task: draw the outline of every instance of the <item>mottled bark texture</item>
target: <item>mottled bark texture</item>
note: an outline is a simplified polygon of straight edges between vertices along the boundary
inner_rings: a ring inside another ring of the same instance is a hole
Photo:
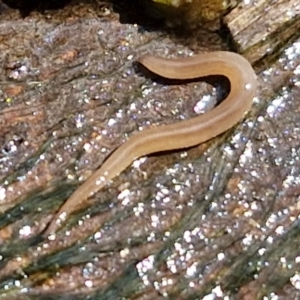
[[[257,18],[256,3],[247,5],[251,15],[245,19],[250,26],[241,26],[237,11],[225,19],[233,35],[200,31],[184,36],[176,31],[155,31],[141,22],[137,25],[128,21],[136,18],[118,8],[118,13],[106,4],[97,6],[87,3],[71,4],[58,11],[32,12],[22,19],[17,11],[1,6],[0,26],[0,229],[0,299],[200,299],[209,294],[216,299],[272,299],[299,299],[300,177],[300,89],[300,68],[299,1],[293,4],[294,17],[271,26],[269,17],[260,9],[258,22],[252,21],[251,14]],[[54,239],[47,240],[42,237],[42,232],[65,200],[103,161],[109,154],[132,134],[144,128],[189,118],[202,109],[209,109],[224,92],[223,78],[213,78],[208,82],[172,82],[152,76],[136,64],[136,59],[147,52],[170,57],[182,56],[219,49],[235,50],[227,45],[229,39],[243,52],[247,52],[257,72],[259,88],[251,110],[236,127],[218,138],[192,149],[156,155],[138,160],[107,187],[90,199],[86,206],[72,215]],[[273,52],[270,60],[264,43],[247,38],[258,32],[262,34],[269,28],[274,28],[266,37]],[[279,34],[284,32],[283,43],[277,44]],[[268,1],[271,9],[276,1]],[[280,12],[289,16],[291,10]],[[268,23],[262,23],[264,16]]]

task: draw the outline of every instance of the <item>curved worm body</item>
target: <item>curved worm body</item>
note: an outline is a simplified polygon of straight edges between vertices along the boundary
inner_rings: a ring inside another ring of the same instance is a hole
[[[129,166],[135,159],[152,153],[169,150],[186,148],[199,144],[212,138],[227,130],[236,124],[243,116],[246,111],[251,107],[253,98],[255,94],[257,85],[255,73],[249,62],[241,56],[234,53],[223,51],[216,52],[206,53],[192,57],[176,59],[166,59],[148,55],[142,57],[139,62],[151,71],[163,77],[173,79],[192,79],[212,75],[222,75],[228,78],[230,82],[230,92],[226,99],[216,107],[208,112],[190,119],[171,124],[148,129],[135,134],[124,143],[104,162],[102,166],[83,183],[67,200],[62,206],[44,234],[48,235],[54,233],[69,214],[81,206],[88,198],[96,193],[112,179]]]

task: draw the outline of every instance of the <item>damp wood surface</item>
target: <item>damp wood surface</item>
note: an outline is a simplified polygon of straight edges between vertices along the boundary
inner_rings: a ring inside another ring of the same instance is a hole
[[[299,13],[284,26],[289,36],[275,54],[253,56],[253,64],[257,73],[259,88],[251,110],[237,126],[220,137],[192,149],[150,156],[136,161],[109,185],[90,199],[86,207],[72,215],[53,240],[45,240],[41,234],[60,206],[75,189],[99,167],[107,156],[133,133],[148,127],[171,123],[194,116],[200,109],[207,110],[214,106],[218,93],[224,93],[222,78],[206,83],[199,80],[184,83],[166,81],[146,73],[135,63],[142,54],[149,53],[171,57],[181,57],[204,51],[231,50],[223,36],[203,29],[185,37],[176,33],[176,29],[152,30],[141,22],[129,22],[124,11],[107,3],[98,7],[87,3],[71,4],[57,11],[33,12],[22,18],[17,10],[1,7],[0,22],[0,212],[0,299],[167,299],[201,299],[206,296],[233,299],[300,299],[299,283],[300,185],[300,113],[300,38],[297,23]],[[239,40],[238,33],[247,29],[234,30],[234,22],[226,20],[234,39]],[[256,49],[257,41],[242,47]]]
[[[273,54],[275,55],[293,36],[297,35],[300,27],[300,2],[297,0],[278,0],[274,1],[266,0],[259,0],[257,1],[250,1],[246,5],[242,2],[224,17],[224,22],[228,28],[232,36],[233,42],[238,52],[244,54],[250,61],[254,62],[259,60],[266,56]]]

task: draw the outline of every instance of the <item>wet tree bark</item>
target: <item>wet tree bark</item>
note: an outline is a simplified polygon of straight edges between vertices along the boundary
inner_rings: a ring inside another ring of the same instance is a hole
[[[0,146],[0,299],[90,299],[200,299],[209,294],[236,299],[258,299],[275,294],[286,299],[299,299],[299,206],[300,147],[299,134],[300,114],[299,67],[300,63],[299,8],[297,1],[258,1],[254,6],[238,7],[225,17],[224,22],[228,26],[234,46],[229,48],[224,47],[229,36],[203,30],[184,38],[168,31],[152,31],[142,24],[120,23],[118,15],[109,4],[100,10],[89,3],[70,5],[59,11],[33,12],[21,19],[18,11],[4,7],[0,16]],[[192,149],[156,155],[137,161],[69,218],[57,235],[47,239],[42,234],[60,206],[75,189],[101,164],[104,159],[130,135],[148,126],[156,126],[192,117],[199,107],[210,108],[224,91],[221,77],[207,83],[198,80],[194,82],[172,82],[152,77],[137,66],[136,59],[147,52],[176,57],[192,54],[191,48],[196,52],[220,49],[241,51],[253,64],[258,75],[259,88],[251,110],[240,124],[220,137]]]

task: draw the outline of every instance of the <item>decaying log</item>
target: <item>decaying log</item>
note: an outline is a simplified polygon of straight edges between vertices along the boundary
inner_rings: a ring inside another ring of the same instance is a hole
[[[300,2],[297,0],[259,0],[257,1],[251,1],[247,4],[243,3],[240,4],[226,16],[224,18],[224,22],[228,27],[237,50],[248,58],[251,62],[255,62],[279,50],[290,40],[298,36],[300,27]]]
[[[200,82],[170,82],[143,72],[136,63],[138,57],[148,52],[169,56],[186,56],[203,50],[226,49],[223,35],[206,31],[193,39],[187,34],[184,45],[166,32],[156,31],[142,23],[119,22],[127,11],[116,13],[108,6],[101,18],[95,7],[81,1],[58,11],[32,12],[22,19],[16,10],[1,9],[0,20],[0,300],[76,299],[114,300],[195,299],[209,298],[250,300],[271,299],[300,299],[299,285],[300,145],[299,134],[300,114],[299,67],[300,63],[299,8],[297,1],[258,1],[243,9],[241,5],[224,18],[239,51],[256,64],[259,87],[251,110],[240,124],[222,136],[193,149],[160,154],[137,161],[110,184],[90,199],[86,207],[70,216],[55,237],[45,238],[42,233],[64,201],[102,162],[108,154],[139,129],[193,117],[198,108],[212,103],[219,91],[225,92],[219,78],[211,78],[216,87]],[[264,64],[270,50],[280,57],[271,63]],[[290,44],[283,44],[294,37],[297,41]],[[136,1],[121,1],[134,6]],[[286,51],[276,52],[279,46]]]

